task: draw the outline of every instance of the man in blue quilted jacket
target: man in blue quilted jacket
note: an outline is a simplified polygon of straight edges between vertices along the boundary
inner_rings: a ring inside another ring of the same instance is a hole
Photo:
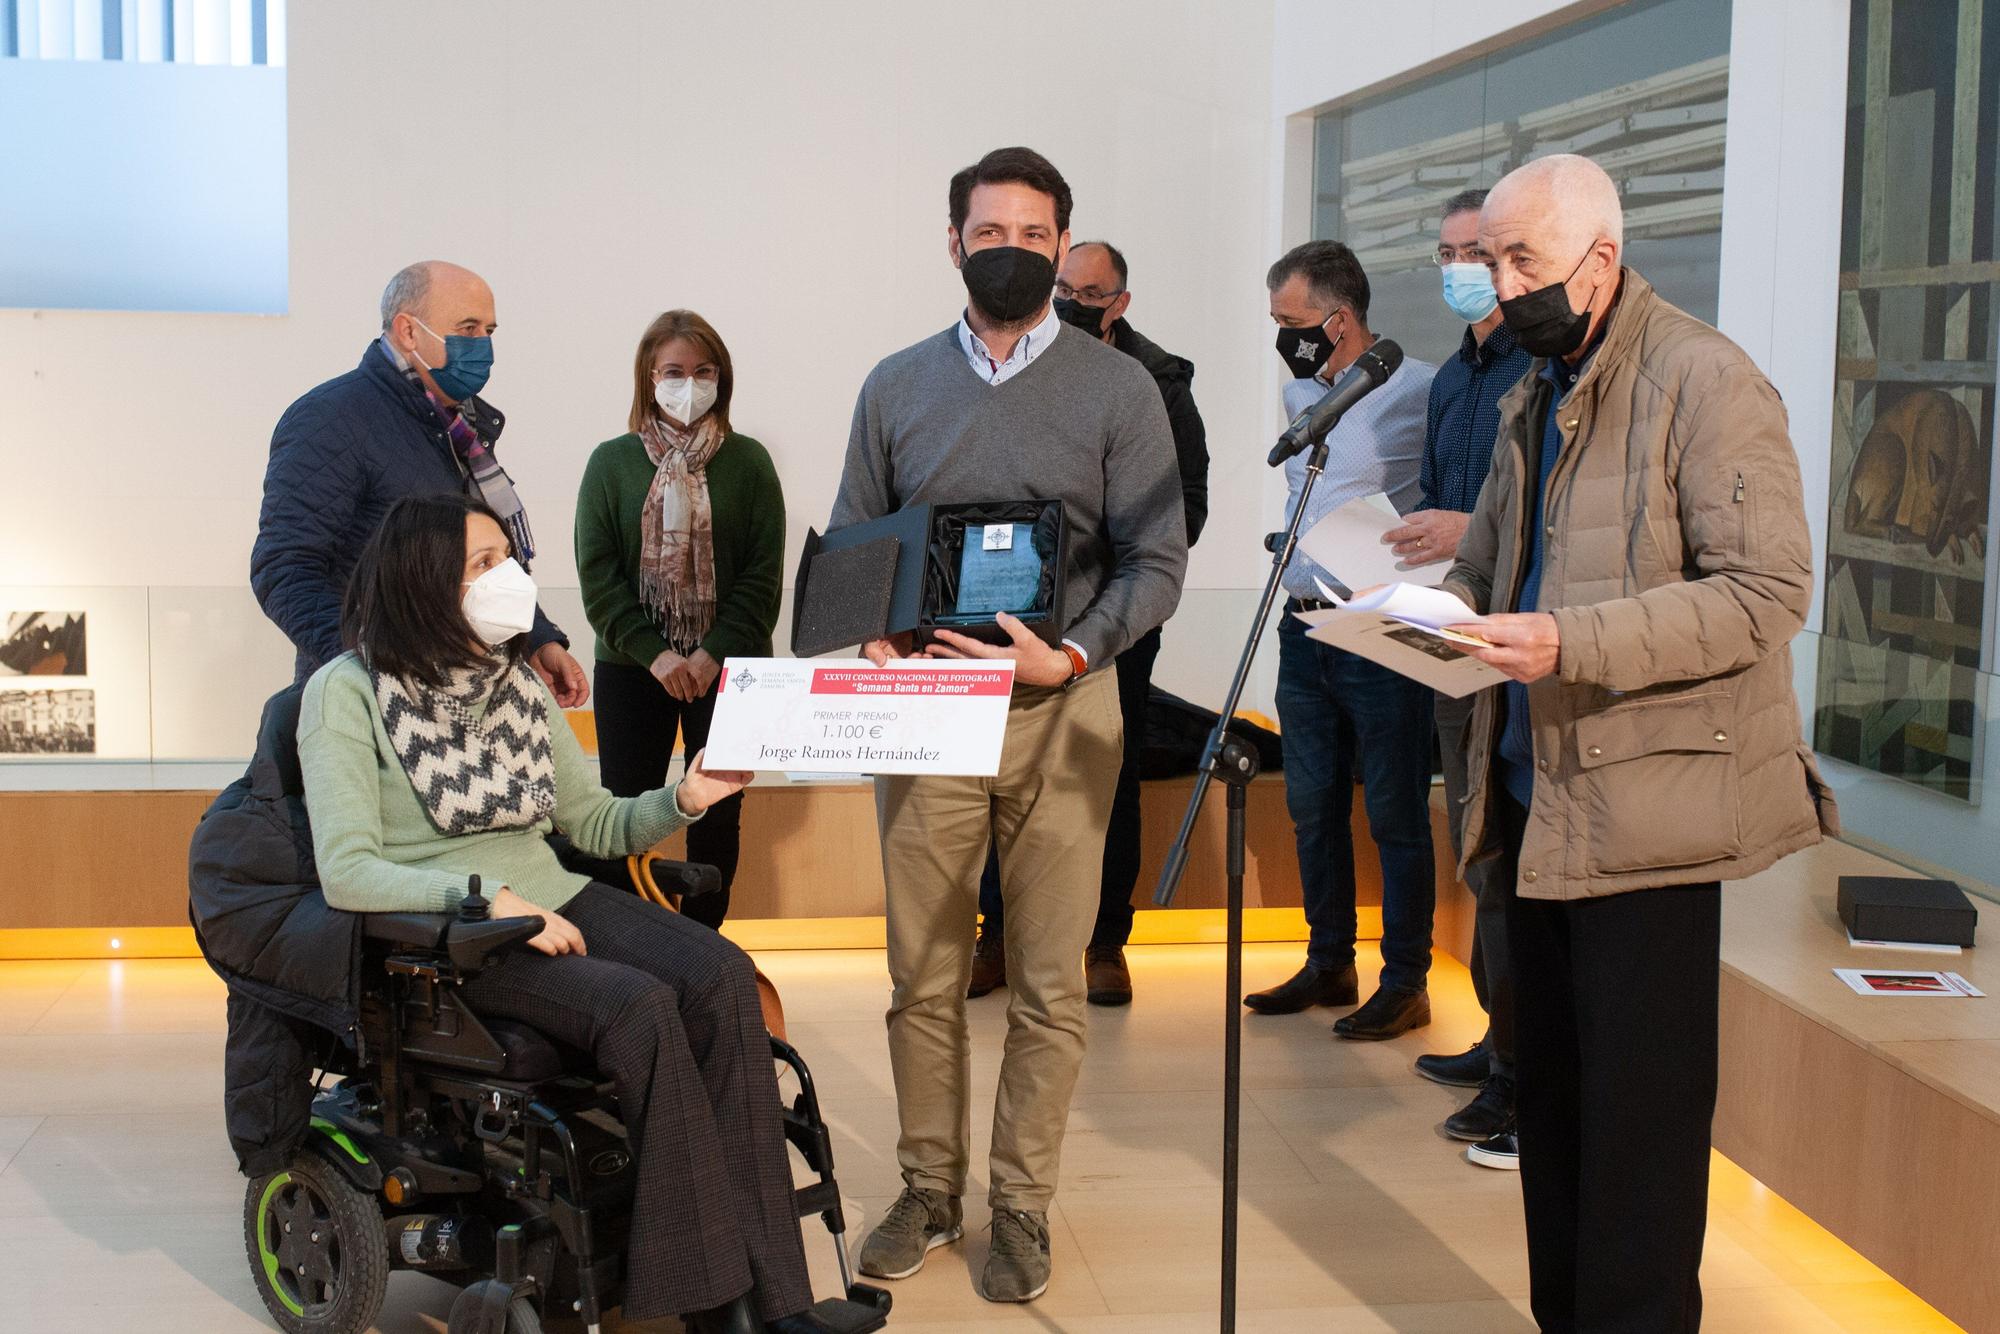
[[[477,396],[490,373],[496,316],[492,289],[475,273],[444,261],[424,261],[398,271],[382,294],[380,336],[369,343],[355,369],[313,388],[288,407],[274,430],[249,578],[261,606],[297,648],[296,679],[301,681],[344,649],[340,630],[342,595],[361,550],[392,503],[407,495],[466,493],[483,500],[500,515],[519,563],[530,568],[536,546],[524,508],[493,451],[505,417]],[[568,639],[538,608],[530,638],[531,663],[567,709],[581,706],[588,698],[587,677],[567,649]]]

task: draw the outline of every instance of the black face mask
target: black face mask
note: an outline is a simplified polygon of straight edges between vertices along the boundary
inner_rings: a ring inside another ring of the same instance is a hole
[[[1294,378],[1306,378],[1315,374],[1328,360],[1337,339],[1325,335],[1325,319],[1319,325],[1305,328],[1280,327],[1277,332],[1275,346]]]
[[[1096,338],[1101,338],[1104,332],[1103,319],[1109,308],[1091,306],[1073,298],[1057,297],[1054,302],[1054,308],[1060,320]]]
[[[1571,309],[1567,286],[1592,252],[1587,251],[1566,279],[1498,303],[1503,320],[1522,348],[1535,357],[1550,358],[1565,357],[1573,353],[1582,345],[1590,324],[1589,311],[1577,312]]]
[[[1036,251],[1014,246],[998,246],[962,253],[961,273],[971,301],[984,314],[999,324],[1017,323],[1035,314],[1048,301],[1056,279],[1056,266],[1051,258]]]

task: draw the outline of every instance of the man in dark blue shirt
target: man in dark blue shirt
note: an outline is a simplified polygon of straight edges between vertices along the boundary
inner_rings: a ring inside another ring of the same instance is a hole
[[[1485,254],[1477,241],[1477,222],[1487,191],[1473,188],[1446,201],[1436,255],[1446,304],[1468,325],[1457,354],[1440,365],[1430,390],[1426,437],[1420,473],[1423,507],[1407,516],[1405,526],[1386,534],[1397,554],[1415,565],[1452,560],[1490,468],[1499,422],[1499,400],[1525,374],[1533,360],[1502,321]],[[1471,968],[1476,994],[1489,1016],[1489,1031],[1473,1048],[1457,1056],[1424,1055],[1416,1059],[1417,1072],[1439,1083],[1481,1089],[1472,1102],[1444,1122],[1447,1134],[1473,1145],[1470,1161],[1505,1168],[1519,1165],[1514,1130],[1513,991],[1505,938],[1506,886],[1490,887],[1484,863],[1467,867],[1466,879],[1478,905]],[[1475,697],[1454,699],[1440,694],[1434,708],[1454,857],[1460,851],[1466,784],[1464,741]]]

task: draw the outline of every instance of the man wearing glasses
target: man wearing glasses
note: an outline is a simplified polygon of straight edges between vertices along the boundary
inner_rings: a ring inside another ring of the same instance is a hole
[[[1067,324],[1137,360],[1155,380],[1166,409],[1176,449],[1188,546],[1193,545],[1206,519],[1208,458],[1204,425],[1191,392],[1192,362],[1166,351],[1131,327],[1124,316],[1131,304],[1128,263],[1122,253],[1107,241],[1086,241],[1072,245],[1054,286],[1056,314]],[[1125,747],[1104,848],[1099,909],[1085,957],[1087,1002],[1105,1007],[1129,1004],[1134,993],[1123,954],[1135,920],[1131,900],[1141,861],[1139,758],[1145,743],[1147,702],[1161,642],[1160,628],[1155,626],[1115,659]],[[990,856],[981,886],[981,923],[968,997],[983,996],[1005,982],[1004,923],[997,859]]]
[[[1532,359],[1503,321],[1485,252],[1477,242],[1477,223],[1488,191],[1474,188],[1453,196],[1444,206],[1436,253],[1445,304],[1468,325],[1457,353],[1440,366],[1430,388],[1425,445],[1420,471],[1423,508],[1406,516],[1406,525],[1387,534],[1397,554],[1414,565],[1453,560],[1490,468],[1500,418],[1499,399],[1526,374]],[[1479,1043],[1459,1056],[1418,1056],[1417,1072],[1438,1083],[1481,1090],[1471,1102],[1444,1122],[1445,1133],[1469,1144],[1468,1160],[1487,1167],[1519,1168],[1514,1119],[1513,988],[1505,933],[1507,885],[1491,886],[1485,862],[1466,866],[1466,880],[1478,903],[1471,969],[1476,995],[1489,1016],[1489,1030]],[[1433,707],[1445,779],[1450,833],[1456,860],[1462,832],[1467,771],[1463,745],[1475,698],[1454,699],[1440,694]]]

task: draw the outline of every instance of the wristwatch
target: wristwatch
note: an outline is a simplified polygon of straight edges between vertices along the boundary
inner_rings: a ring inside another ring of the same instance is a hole
[[[1087,659],[1081,649],[1066,639],[1057,646],[1068,659],[1071,667],[1071,674],[1061,685],[1061,689],[1067,689],[1085,676],[1089,670]]]

